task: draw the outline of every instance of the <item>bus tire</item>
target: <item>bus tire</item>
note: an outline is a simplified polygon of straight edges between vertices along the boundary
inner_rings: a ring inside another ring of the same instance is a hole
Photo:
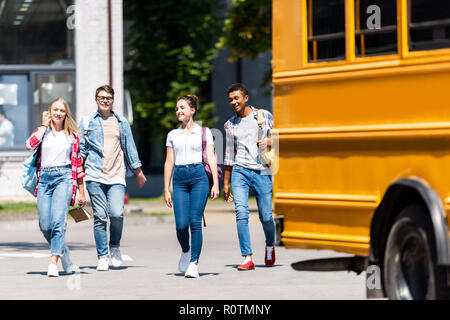
[[[396,219],[389,233],[384,258],[384,267],[383,274],[385,291],[389,299],[400,300],[420,300],[449,299],[449,290],[447,282],[447,271],[445,267],[437,266],[435,241],[432,224],[426,208],[419,205],[412,205],[403,209]]]

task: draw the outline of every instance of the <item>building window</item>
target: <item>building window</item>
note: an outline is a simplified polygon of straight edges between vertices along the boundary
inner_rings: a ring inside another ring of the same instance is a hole
[[[52,65],[73,64],[74,55],[73,42],[73,31],[66,27],[67,13],[67,7],[71,5],[74,1],[60,0],[32,0],[14,1],[0,0],[0,64],[48,64]]]
[[[355,40],[355,55],[359,57],[397,53],[397,7],[396,0],[355,0],[355,31],[356,35]]]
[[[41,125],[42,117],[42,113],[48,110],[51,102],[58,98],[62,98],[69,104],[73,118],[75,118],[75,110],[73,102],[74,91],[73,88],[73,73],[36,73],[34,76],[34,85],[35,89],[33,94],[34,106],[34,115],[33,128]]]
[[[409,0],[409,29],[410,33],[409,42],[409,48],[411,51],[446,48],[450,48],[450,1],[446,0]]]
[[[308,62],[322,61],[339,60],[345,59],[345,5],[344,0],[337,0],[333,1],[325,0],[308,0],[307,4],[308,14]]]
[[[28,104],[29,100],[28,89],[28,76],[16,74],[17,75],[0,75],[0,150],[9,149],[18,146],[24,148],[24,144],[29,134],[29,113]]]

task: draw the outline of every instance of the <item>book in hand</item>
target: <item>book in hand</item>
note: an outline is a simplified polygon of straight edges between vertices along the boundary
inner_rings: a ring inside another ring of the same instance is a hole
[[[77,207],[79,208],[76,208],[69,210],[69,214],[77,223],[81,221],[88,220],[91,218],[91,214],[85,209],[81,207]]]

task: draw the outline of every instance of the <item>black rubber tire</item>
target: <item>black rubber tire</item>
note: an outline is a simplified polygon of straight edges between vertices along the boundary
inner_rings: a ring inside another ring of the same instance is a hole
[[[402,210],[396,219],[389,233],[387,241],[384,259],[384,267],[383,274],[385,291],[389,299],[398,300],[424,300],[445,299],[449,299],[449,289],[447,283],[447,273],[445,267],[437,266],[435,239],[432,224],[428,213],[425,207],[418,205],[411,205]]]
[[[275,241],[274,245],[277,246],[283,246],[283,244],[281,240],[281,233],[283,232],[284,226],[284,217],[282,216],[277,216],[274,218],[275,228]]]

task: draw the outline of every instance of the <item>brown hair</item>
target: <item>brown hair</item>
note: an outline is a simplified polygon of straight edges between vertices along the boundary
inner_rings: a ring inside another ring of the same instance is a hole
[[[64,132],[71,137],[74,133],[79,134],[80,134],[78,127],[72,117],[71,111],[69,105],[65,100],[61,98],[56,99],[50,103],[49,110],[48,110],[51,114],[51,109],[54,104],[58,102],[59,102],[64,105],[66,114],[63,125]],[[53,132],[54,129],[53,122],[52,123],[51,121],[50,126]]]
[[[104,91],[112,95],[113,99],[114,97],[114,90],[111,86],[107,85],[104,85],[96,89],[95,97],[97,98],[98,94],[100,91]]]
[[[185,95],[178,97],[177,102],[181,100],[183,100],[187,102],[190,108],[194,108],[195,110],[195,114],[194,112],[193,119],[196,116],[198,108],[198,104],[199,100],[197,96],[193,94],[188,94],[186,95]]]

